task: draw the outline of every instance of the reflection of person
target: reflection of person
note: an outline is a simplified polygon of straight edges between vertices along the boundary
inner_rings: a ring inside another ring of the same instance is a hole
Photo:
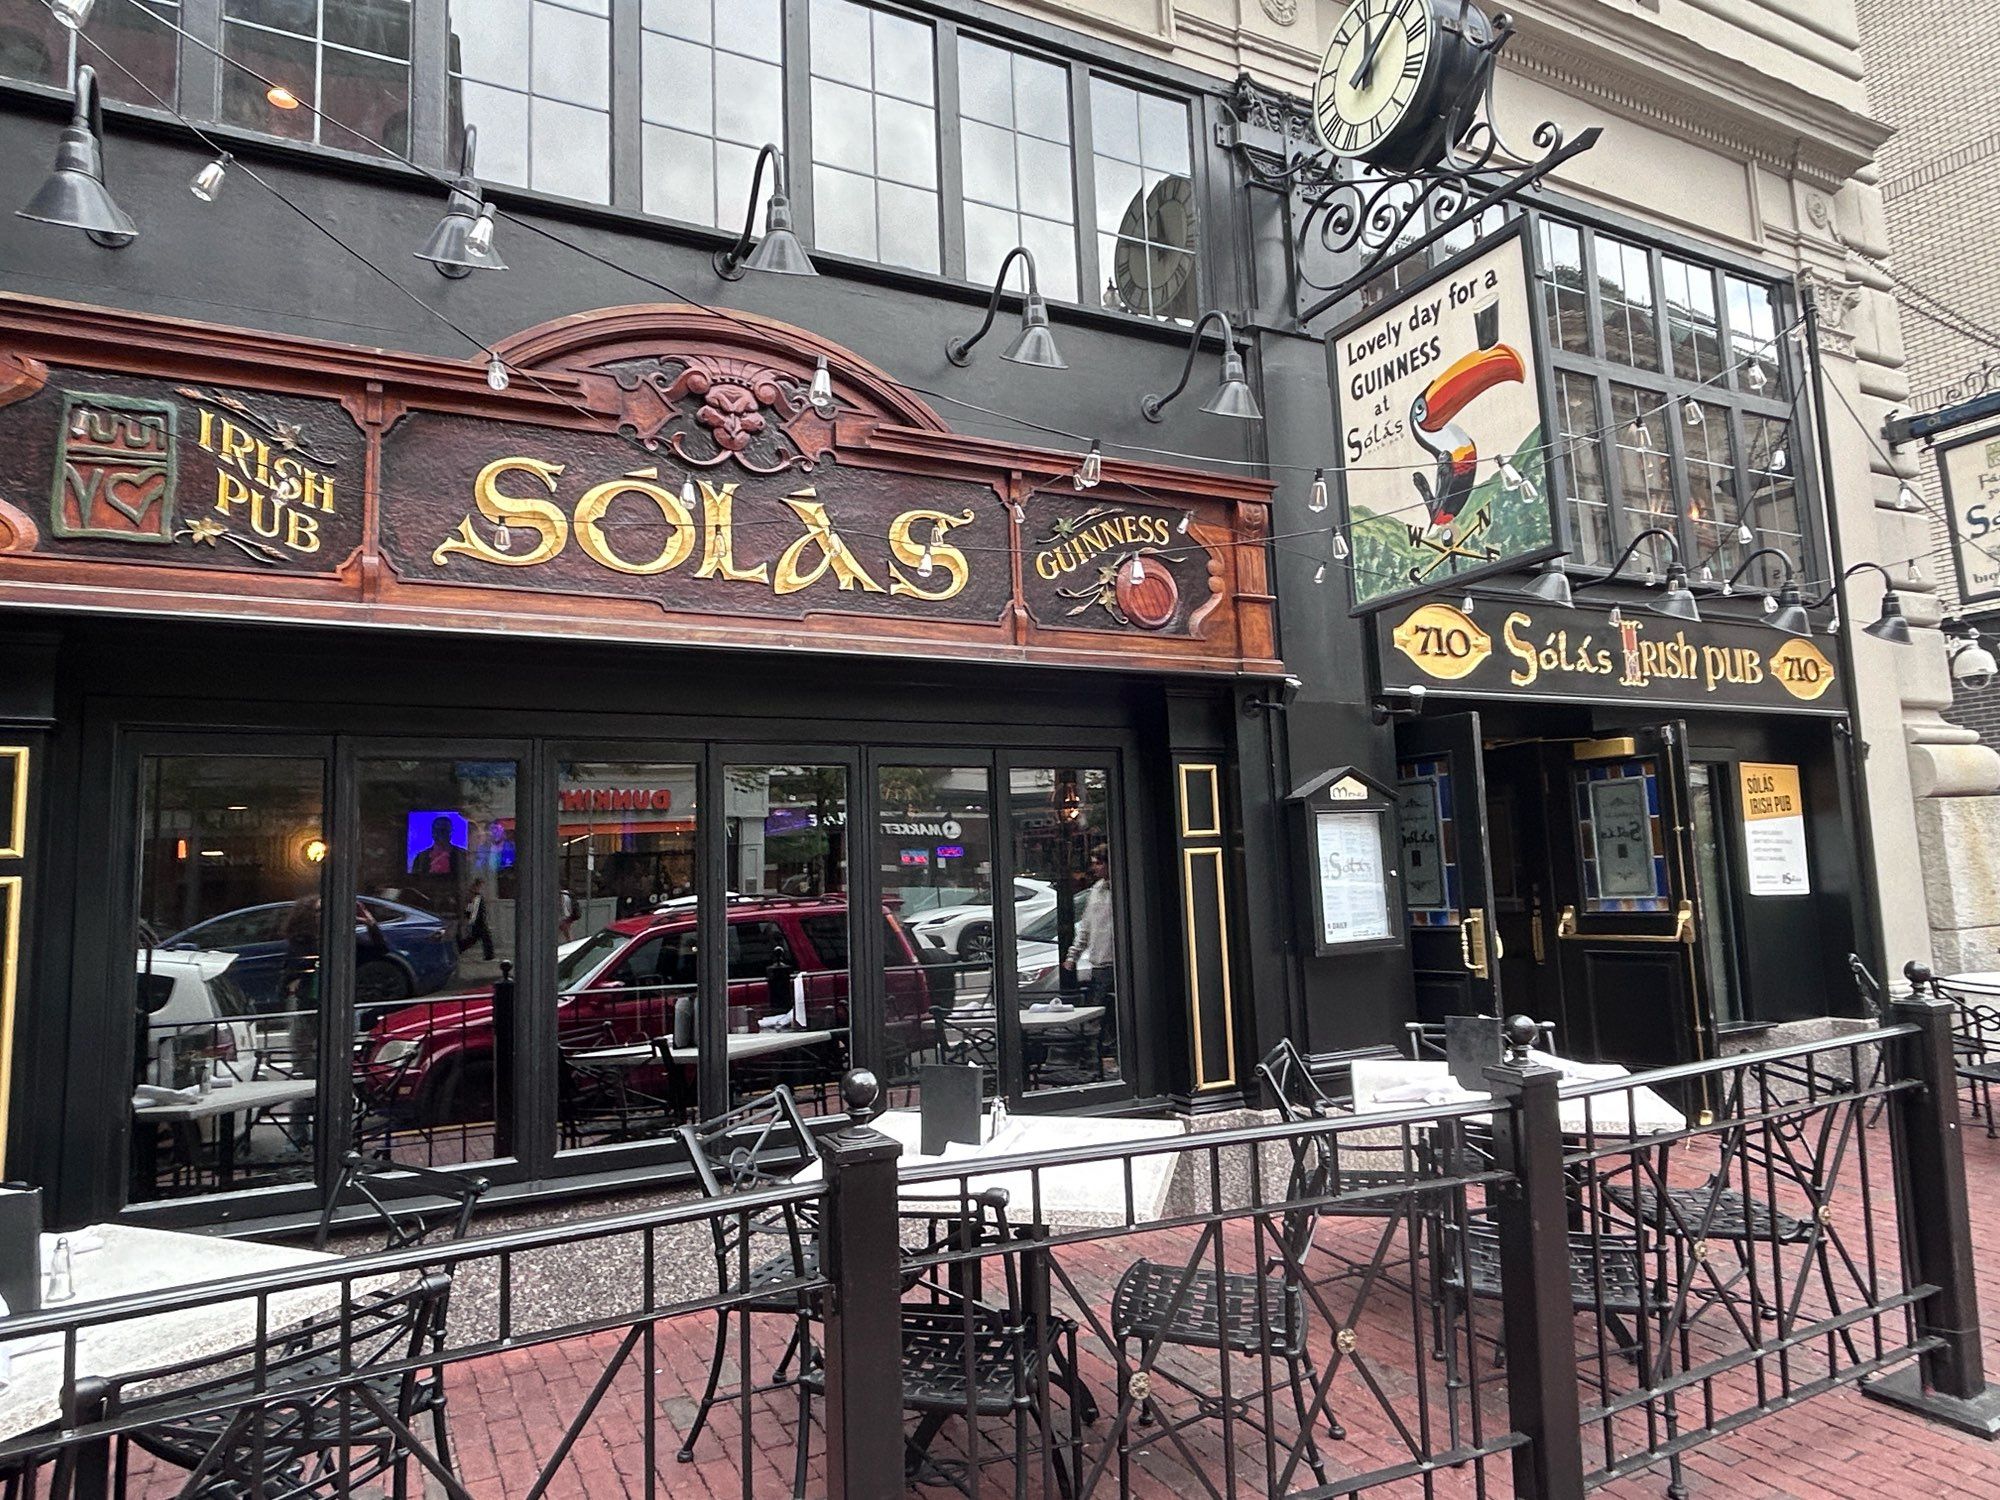
[[[414,876],[441,879],[447,878],[455,884],[463,873],[465,850],[453,843],[453,819],[440,814],[433,818],[431,828],[432,844],[415,855],[410,862],[409,873]]]
[[[1085,1003],[1102,1004],[1115,992],[1115,933],[1113,900],[1108,883],[1108,867],[1102,851],[1092,853],[1088,862],[1090,885],[1079,898],[1080,908],[1072,941],[1063,963],[1064,969],[1075,973],[1081,961],[1087,962],[1090,970]]]
[[[483,959],[491,961],[496,954],[489,924],[484,879],[473,879],[461,915],[461,934],[458,940],[458,949],[462,954],[476,942],[480,944]]]
[[[516,850],[511,834],[504,821],[496,819],[487,825],[476,861],[480,870],[497,875],[500,871],[511,869],[515,861]]]
[[[565,887],[560,892],[558,929],[560,941],[567,942],[571,940],[573,929],[579,915],[577,903],[569,888]]]

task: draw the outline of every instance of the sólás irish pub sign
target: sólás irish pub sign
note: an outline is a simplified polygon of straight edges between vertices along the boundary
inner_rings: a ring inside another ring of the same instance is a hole
[[[1846,700],[1832,652],[1811,638],[1791,636],[1760,625],[1715,620],[1687,623],[1630,607],[1615,626],[1600,611],[1482,602],[1475,618],[1453,602],[1434,599],[1390,608],[1376,620],[1382,684],[1392,692],[1421,686],[1428,691],[1483,698],[1525,698],[1686,708],[1745,709],[1831,714],[1845,712]]]

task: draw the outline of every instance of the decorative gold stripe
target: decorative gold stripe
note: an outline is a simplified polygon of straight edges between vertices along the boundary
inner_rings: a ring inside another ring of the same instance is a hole
[[[1182,851],[1185,928],[1185,951],[1191,1004],[1190,1015],[1193,1044],[1195,1084],[1197,1092],[1236,1084],[1232,993],[1230,977],[1227,911],[1222,851],[1218,849],[1187,849]],[[1201,981],[1196,946],[1196,925],[1194,901],[1194,861],[1198,858],[1211,861],[1217,909],[1218,940],[1221,951],[1221,981],[1227,1065],[1227,1076],[1210,1077],[1203,1040]]]
[[[1221,838],[1221,805],[1219,791],[1219,770],[1215,764],[1183,764],[1178,767],[1180,782],[1180,833],[1183,838]],[[1192,774],[1206,775],[1209,787],[1210,820],[1213,826],[1195,828],[1191,826],[1189,812],[1192,800],[1189,794]]]
[[[13,859],[25,857],[30,751],[26,746],[0,746],[0,761],[13,760],[13,792],[11,809],[5,809],[5,823],[0,825],[0,858]]]
[[[0,912],[0,1176],[7,1175],[6,1148],[10,1120],[12,1071],[19,958],[19,939],[24,891],[22,876],[0,876],[0,903],[4,903],[4,912]]]

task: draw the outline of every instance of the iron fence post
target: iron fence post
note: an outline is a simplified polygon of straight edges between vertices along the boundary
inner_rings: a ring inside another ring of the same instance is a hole
[[[1898,1226],[1907,1273],[1914,1282],[1937,1287],[1914,1311],[1917,1337],[1939,1341],[1914,1366],[1867,1383],[1867,1395],[1988,1438],[2000,1437],[2000,1389],[1988,1384],[1984,1368],[1952,1033],[1955,1008],[1950,1001],[1926,992],[1931,976],[1920,964],[1906,968],[1915,993],[1891,1005],[1891,1020],[1916,1027],[1915,1034],[1891,1039],[1889,1064],[1892,1080],[1915,1084],[1890,1096]]]
[[[821,1266],[828,1283],[825,1295],[826,1439],[828,1500],[900,1500],[905,1490],[902,1397],[898,1195],[899,1142],[869,1126],[879,1088],[872,1073],[856,1069],[842,1083],[852,1122],[820,1142],[827,1186],[820,1233]]]
[[[1534,1020],[1516,1015],[1506,1022],[1507,1060],[1484,1071],[1497,1107],[1492,1116],[1497,1166],[1509,1179],[1488,1189],[1499,1245],[1510,1424],[1529,1441],[1513,1451],[1514,1483],[1518,1500],[1582,1500],[1585,1490],[1578,1372],[1568,1258],[1568,1210],[1559,1106],[1560,1071],[1529,1062],[1526,1051],[1539,1036]]]

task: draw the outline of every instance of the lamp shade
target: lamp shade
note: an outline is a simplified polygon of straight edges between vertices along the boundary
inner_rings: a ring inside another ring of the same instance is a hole
[[[1656,614],[1688,623],[1699,623],[1701,617],[1697,603],[1688,585],[1688,576],[1684,566],[1676,562],[1669,567],[1665,587],[1661,597],[1649,603],[1648,608]]]
[[[1202,408],[1206,413],[1246,420],[1261,420],[1263,415],[1247,382],[1242,357],[1231,347],[1224,355],[1221,381],[1216,393]]]
[[[1795,581],[1788,580],[1780,590],[1777,609],[1769,621],[1772,628],[1794,636],[1807,637],[1812,634],[1810,618],[1804,605],[1800,589]]]
[[[1912,643],[1910,627],[1903,611],[1899,596],[1893,591],[1887,591],[1884,596],[1880,617],[1864,629],[1865,634],[1891,644],[1908,645]]]
[[[74,112],[60,136],[53,169],[26,205],[17,211],[19,217],[85,231],[96,242],[112,249],[131,243],[137,236],[137,225],[116,203],[105,184],[98,128],[95,72],[88,65],[78,68]]]
[[[1057,347],[1050,325],[1045,299],[1039,293],[1030,293],[1024,304],[1021,329],[1002,352],[1002,358],[1015,363],[1045,369],[1066,369],[1066,363]]]
[[[1565,609],[1574,608],[1572,586],[1560,558],[1543,563],[1524,591],[1527,596],[1555,607]]]
[[[782,275],[815,276],[817,272],[807,252],[794,231],[789,200],[784,194],[773,192],[767,208],[765,235],[740,263],[743,269]]]
[[[415,254],[435,265],[441,273],[456,279],[476,270],[503,270],[508,268],[488,240],[476,239],[474,233],[483,205],[476,186],[467,179],[461,179],[452,190],[446,210],[424,245]]]

